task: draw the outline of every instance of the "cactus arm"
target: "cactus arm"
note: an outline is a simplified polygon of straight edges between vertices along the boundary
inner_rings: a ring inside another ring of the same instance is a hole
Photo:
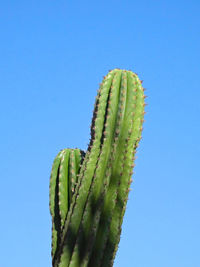
[[[50,212],[52,216],[52,259],[53,265],[55,260],[55,255],[60,245],[60,240],[62,233],[62,229],[69,209],[70,201],[69,196],[69,192],[73,193],[75,186],[75,182],[71,188],[71,184],[70,179],[74,179],[76,183],[78,175],[79,170],[80,166],[74,166],[74,158],[79,165],[82,160],[84,156],[84,152],[78,149],[64,149],[57,155],[54,161],[51,173],[50,186]],[[73,178],[68,174],[73,173]],[[73,159],[73,161],[70,161],[70,158]]]
[[[127,84],[127,90],[121,90],[124,91],[124,95],[122,98],[124,103],[121,107],[125,106],[125,113],[123,117],[118,119],[118,123],[121,125],[120,132],[118,140],[116,153],[117,155],[113,164],[113,168],[110,183],[109,188],[106,194],[105,199],[104,206],[99,225],[95,243],[91,257],[88,266],[96,266],[96,267],[101,265],[101,259],[104,253],[104,251],[110,229],[110,223],[111,219],[114,215],[113,214],[117,200],[118,188],[122,184],[124,179],[123,177],[124,168],[128,159],[129,152],[127,148],[128,144],[128,140],[130,140],[131,133],[133,132],[133,122],[136,118],[134,114],[135,114],[139,102],[136,96],[136,89],[134,84],[130,84],[129,79],[129,74],[127,71],[122,78],[122,88],[125,88]],[[131,169],[126,177],[128,177],[133,167],[131,163]],[[128,185],[125,190],[128,191]],[[135,76],[131,71],[130,74]],[[128,180],[129,185],[131,180]],[[107,266],[106,264],[101,266]],[[126,98],[126,104],[125,101],[125,96]],[[122,200],[125,201],[125,199]]]
[[[113,266],[113,264],[118,245],[120,239],[121,229],[122,222],[128,197],[129,189],[131,181],[132,172],[133,164],[135,157],[136,150],[138,143],[141,138],[141,134],[143,121],[144,111],[144,95],[142,86],[138,77],[129,72],[128,75],[128,87],[134,87],[136,90],[136,98],[134,115],[133,120],[133,125],[131,134],[129,139],[127,143],[127,148],[126,159],[124,159],[124,167],[122,175],[120,184],[118,188],[116,203],[114,211],[111,222],[111,225],[108,237],[106,247],[105,245],[102,261],[100,266],[102,267],[109,266],[107,267]]]
[[[91,234],[94,238],[100,215],[104,195],[108,186],[111,170],[112,166],[110,158],[113,158],[112,150],[115,136],[117,115],[119,99],[119,94],[121,75],[121,71],[117,71],[113,79],[108,98],[106,110],[106,114],[104,122],[104,126],[101,138],[102,142],[100,149],[100,153],[99,158],[95,172],[95,178],[93,180],[84,212],[76,243],[69,266],[73,267],[85,265],[87,264],[89,254],[92,243]],[[81,245],[87,240],[85,247]]]

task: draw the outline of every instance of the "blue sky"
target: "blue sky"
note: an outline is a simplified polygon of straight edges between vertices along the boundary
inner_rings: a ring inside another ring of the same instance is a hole
[[[51,222],[48,204],[48,191],[50,170],[54,157],[60,149],[78,147],[86,150],[89,139],[89,129],[96,92],[103,76],[111,69],[116,68],[130,69],[138,74],[142,80],[148,96],[143,137],[138,150],[134,178],[123,225],[121,240],[114,267],[200,267],[199,249],[200,245],[200,215],[199,211],[200,197],[199,191],[200,185],[199,165],[200,144],[199,140],[200,90],[200,51],[200,1],[180,1],[133,1],[129,0],[75,1],[53,0],[35,1],[14,0],[1,2],[0,15],[1,39],[0,46],[0,69],[1,101],[0,106],[1,126],[1,177],[0,181],[1,237],[1,267],[42,267],[51,266],[50,246],[51,240]]]

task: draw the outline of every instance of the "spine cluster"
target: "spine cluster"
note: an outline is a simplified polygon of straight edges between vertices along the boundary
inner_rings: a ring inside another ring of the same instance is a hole
[[[141,138],[142,127],[144,114],[144,90],[141,82],[136,74],[130,71],[115,69],[107,74],[100,85],[96,99],[91,126],[91,138],[86,154],[82,151],[78,149],[64,149],[57,156],[53,164],[50,182],[50,209],[52,217],[52,259],[53,267],[112,267],[120,238],[121,231],[121,227],[129,193],[134,164],[136,149]]]

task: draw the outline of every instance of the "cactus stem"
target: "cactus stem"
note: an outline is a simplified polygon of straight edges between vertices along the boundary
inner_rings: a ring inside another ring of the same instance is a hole
[[[114,69],[104,76],[99,88],[95,102],[92,121],[90,128],[91,136],[87,151],[83,158],[80,150],[76,149],[72,150],[68,149],[61,151],[57,157],[52,169],[50,183],[50,209],[52,217],[52,251],[53,267],[112,267],[120,237],[121,227],[132,180],[133,171],[136,149],[141,138],[145,103],[143,102],[145,98],[141,84],[143,80],[139,80],[136,74],[126,70]]]

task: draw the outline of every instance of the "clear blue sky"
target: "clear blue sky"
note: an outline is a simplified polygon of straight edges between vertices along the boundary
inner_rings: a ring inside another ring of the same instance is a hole
[[[89,129],[96,92],[103,76],[111,69],[118,68],[130,69],[138,74],[142,80],[148,96],[143,137],[138,151],[134,179],[124,220],[122,236],[114,267],[200,267],[200,177],[199,173],[200,135],[200,16],[200,4],[199,0],[183,1],[159,1],[103,0],[99,1],[29,0],[1,1],[0,14],[1,39],[0,44],[0,84],[1,92],[0,109],[1,155],[0,203],[1,215],[0,226],[1,230],[0,243],[1,258],[0,267],[50,267],[51,222],[48,204],[49,175],[54,157],[60,149],[78,147],[86,150],[89,139]]]

